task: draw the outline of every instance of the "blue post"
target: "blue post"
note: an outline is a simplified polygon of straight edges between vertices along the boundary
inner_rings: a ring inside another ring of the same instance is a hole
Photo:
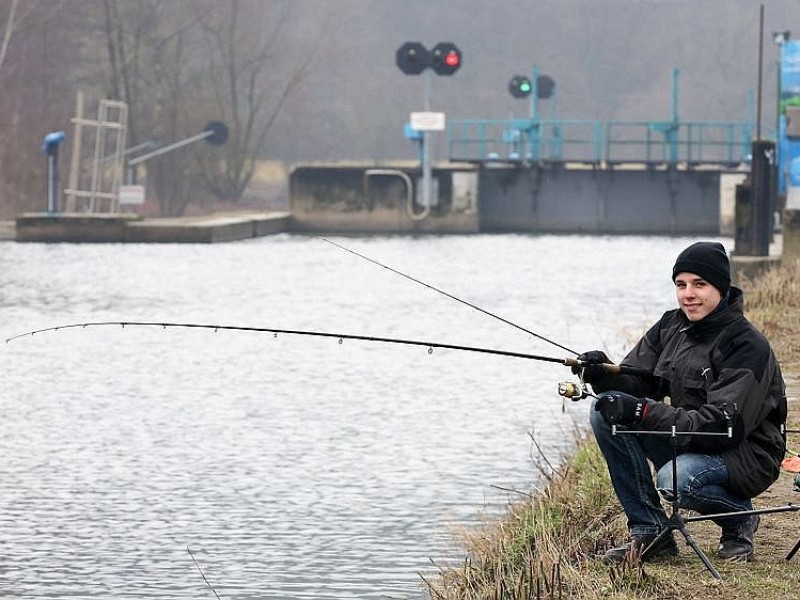
[[[667,135],[669,147],[669,152],[670,160],[673,164],[677,163],[679,154],[678,142],[679,134],[678,93],[678,82],[680,70],[674,67],[672,79],[672,127]]]
[[[66,138],[66,134],[62,131],[48,133],[44,139],[42,150],[46,153],[48,160],[48,193],[47,212],[53,214],[58,212],[58,148],[60,143]]]
[[[404,124],[404,136],[408,139],[412,141],[417,142],[418,148],[418,155],[421,164],[424,160],[423,137],[423,132],[414,129],[411,125],[409,121]]]
[[[537,66],[532,69],[531,81],[530,108],[530,116],[531,120],[538,120],[538,82],[539,70]]]
[[[563,125],[558,122],[557,109],[557,99],[558,87],[556,87],[553,92],[551,103],[551,108],[552,134],[551,153],[550,158],[561,160],[563,157],[563,133],[562,129]]]
[[[609,158],[603,155],[603,128],[600,121],[595,121],[593,127],[593,143],[595,162],[599,164],[599,163]]]
[[[530,144],[530,159],[535,161],[539,159],[540,131],[538,109],[538,82],[539,70],[537,66],[532,69],[531,82],[531,117],[530,115],[531,124],[528,133]]]

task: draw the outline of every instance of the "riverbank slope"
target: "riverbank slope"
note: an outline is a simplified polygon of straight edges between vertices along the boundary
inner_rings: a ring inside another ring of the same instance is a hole
[[[505,517],[480,529],[463,532],[463,545],[468,558],[460,565],[438,565],[437,573],[424,577],[431,598],[439,600],[464,599],[569,598],[574,599],[619,598],[683,599],[688,597],[739,600],[757,598],[800,599],[800,552],[789,561],[785,559],[800,538],[800,512],[792,511],[763,515],[756,539],[756,558],[749,564],[727,564],[715,558],[719,529],[707,520],[688,524],[688,529],[723,578],[716,580],[678,534],[680,556],[644,565],[626,564],[615,568],[604,565],[600,559],[605,550],[624,541],[627,535],[625,518],[611,488],[605,464],[592,437],[583,439],[572,461],[552,478],[544,494],[511,505]],[[800,429],[800,259],[774,267],[756,279],[739,281],[745,292],[745,311],[753,323],[768,336],[781,363],[788,387],[790,431]],[[754,500],[756,509],[800,503],[800,493],[793,488],[795,473],[785,470],[769,490]],[[800,452],[800,433],[789,433],[788,448],[795,453]]]

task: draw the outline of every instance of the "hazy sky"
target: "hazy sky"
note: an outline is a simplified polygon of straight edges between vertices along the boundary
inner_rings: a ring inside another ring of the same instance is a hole
[[[278,120],[269,143],[273,152],[288,160],[341,157],[410,158],[416,155],[413,145],[402,138],[402,128],[410,112],[424,109],[425,76],[405,76],[394,64],[395,51],[406,41],[419,41],[430,47],[443,40],[456,43],[464,55],[462,68],[452,77],[435,76],[430,83],[432,108],[446,112],[449,119],[499,119],[528,116],[531,104],[511,97],[506,88],[514,73],[530,74],[534,68],[553,77],[557,84],[556,102],[539,106],[547,117],[551,111],[560,118],[650,120],[672,118],[672,70],[679,69],[677,106],[682,120],[742,121],[754,117],[757,97],[759,7],[765,5],[765,33],[762,99],[765,128],[774,122],[778,49],[771,41],[771,31],[795,28],[800,38],[800,0],[566,0],[338,0],[334,2],[292,0],[293,15],[289,31],[290,44],[299,54],[317,40],[322,50],[312,70]]]

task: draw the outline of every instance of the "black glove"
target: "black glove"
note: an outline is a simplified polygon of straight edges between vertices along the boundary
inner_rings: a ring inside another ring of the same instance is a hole
[[[603,351],[597,350],[581,353],[576,359],[582,363],[588,363],[586,367],[574,366],[571,368],[572,374],[580,375],[581,369],[583,369],[583,381],[590,384],[594,383],[603,378],[607,373],[601,364],[608,364],[612,362]]]
[[[640,398],[621,392],[613,392],[599,396],[595,405],[595,410],[599,411],[606,422],[610,425],[620,424],[621,425],[637,425],[642,423],[647,414],[650,400]]]

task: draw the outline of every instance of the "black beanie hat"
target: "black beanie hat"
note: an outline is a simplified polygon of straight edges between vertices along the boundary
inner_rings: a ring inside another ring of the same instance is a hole
[[[688,272],[698,275],[718,289],[724,297],[731,285],[731,276],[729,259],[723,245],[717,242],[698,242],[693,244],[680,253],[674,266],[672,276],[674,282],[676,275],[682,272]]]

